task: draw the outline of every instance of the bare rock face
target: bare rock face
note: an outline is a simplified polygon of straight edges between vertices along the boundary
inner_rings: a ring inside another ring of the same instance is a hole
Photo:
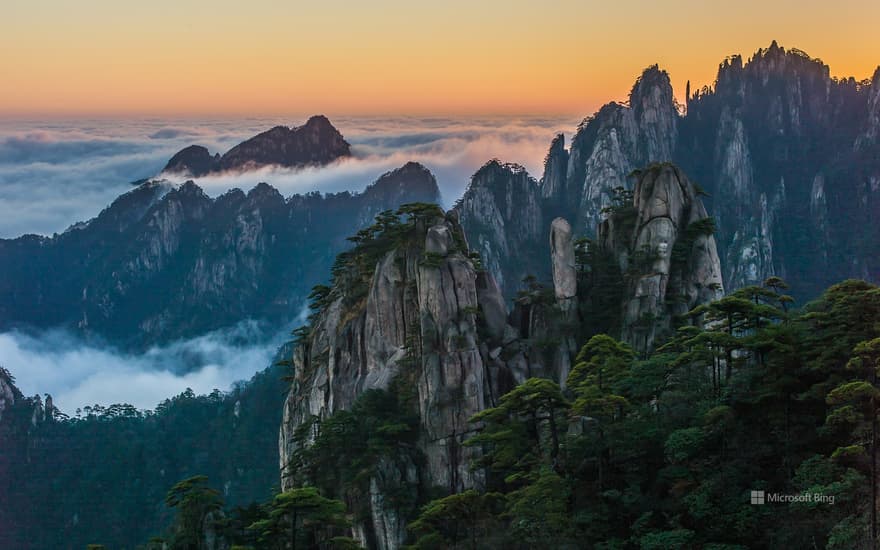
[[[550,148],[545,159],[544,168],[544,173],[541,182],[541,192],[542,198],[557,201],[566,201],[569,197],[569,193],[567,187],[567,170],[569,155],[565,147],[565,138],[563,134],[558,134],[551,143]]]
[[[773,275],[787,279],[797,300],[813,297],[833,282],[854,277],[878,281],[877,244],[880,238],[874,223],[880,212],[880,68],[868,82],[851,78],[831,78],[829,66],[799,50],[783,48],[774,42],[748,58],[732,55],[719,64],[715,88],[705,87],[685,98],[686,110],[674,100],[668,75],[656,66],[647,68],[634,84],[626,104],[610,102],[580,124],[566,153],[564,137],[556,136],[550,145],[540,186],[542,220],[566,217],[577,235],[591,237],[616,199],[616,188],[632,189],[628,177],[633,170],[656,162],[677,162],[708,194],[705,207],[717,219],[717,244],[727,285],[732,289],[759,283]],[[508,288],[519,275],[521,260],[508,261],[509,251],[524,246],[506,231],[504,245],[487,230],[478,239],[485,266]],[[564,181],[559,167],[567,159]]]
[[[639,175],[635,188],[633,210],[616,213],[600,227],[600,245],[619,260],[623,272],[628,274],[623,306],[622,338],[639,351],[649,353],[657,339],[670,334],[674,317],[685,313],[696,306],[720,298],[723,294],[721,266],[713,235],[714,226],[697,194],[697,190],[684,173],[672,164],[654,164]]]
[[[577,296],[577,275],[575,265],[574,245],[572,239],[572,230],[568,221],[562,218],[555,218],[551,224],[550,237],[551,254],[554,288],[556,299],[562,304]]]
[[[19,390],[14,384],[14,380],[8,371],[4,368],[0,366],[0,422],[3,418],[3,413],[15,405],[17,401],[21,400],[22,396]]]
[[[418,470],[404,459],[381,464],[370,484],[371,523],[354,528],[355,535],[369,528],[379,549],[399,548],[406,536],[405,525],[392,506],[386,504],[389,490],[416,490],[419,484],[455,491],[481,486],[483,480],[468,468],[476,450],[461,445],[471,428],[469,418],[490,405],[504,388],[498,370],[506,368],[490,357],[488,349],[478,337],[478,312],[483,311],[488,333],[504,334],[503,300],[492,278],[478,272],[462,246],[463,236],[454,216],[437,217],[416,230],[422,235],[422,245],[395,248],[386,252],[377,264],[365,299],[351,304],[343,293],[319,313],[307,342],[296,348],[293,359],[296,377],[285,404],[279,439],[283,488],[290,488],[290,477],[285,469],[297,445],[294,435],[298,427],[313,418],[324,419],[337,411],[350,408],[359,395],[369,389],[387,389],[396,378],[403,377],[416,392],[420,422],[418,446],[426,464]]]
[[[539,184],[520,166],[492,160],[479,169],[474,175],[468,188],[456,208],[471,247],[481,254],[485,266],[493,275],[505,294],[510,295],[515,291],[519,282],[525,275],[538,273],[546,268],[547,247],[546,230],[541,201],[541,190]]]
[[[874,73],[871,83],[867,104],[867,116],[864,125],[864,129],[861,135],[857,138],[856,147],[859,150],[866,150],[873,146],[880,144],[880,66],[878,66]]]
[[[613,190],[617,187],[625,187],[627,176],[634,168],[652,163],[671,160],[676,145],[678,117],[673,100],[672,89],[668,74],[655,66],[646,69],[633,86],[628,106],[612,103],[607,104],[593,117],[584,122],[573,139],[567,168],[568,188],[577,191],[574,197],[577,210],[564,212],[574,220],[575,229],[579,232],[591,233],[603,219],[602,210],[612,204]]]

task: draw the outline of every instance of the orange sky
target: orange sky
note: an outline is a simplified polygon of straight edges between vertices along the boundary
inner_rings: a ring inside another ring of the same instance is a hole
[[[796,47],[830,64],[832,75],[868,78],[880,62],[880,42],[874,34],[880,11],[878,0],[739,1],[725,12],[717,7],[735,4],[692,0],[650,1],[596,1],[446,0],[439,2],[385,0],[324,2],[203,0],[152,0],[144,3],[113,0],[5,0],[0,8],[0,115],[256,115],[294,113],[358,114],[549,113],[587,115],[609,99],[623,99],[643,67],[656,62],[669,71],[680,100],[687,78],[695,88],[713,82],[718,63],[732,52],[747,56],[775,39],[786,48]]]

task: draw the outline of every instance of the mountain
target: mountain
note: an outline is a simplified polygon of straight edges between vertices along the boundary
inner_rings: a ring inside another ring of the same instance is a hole
[[[304,125],[296,127],[277,126],[240,143],[222,155],[216,154],[212,156],[206,147],[195,145],[188,146],[174,155],[165,166],[163,173],[181,174],[192,177],[201,177],[213,172],[250,170],[266,166],[278,166],[288,168],[326,165],[338,159],[350,156],[350,147],[341,134],[324,115],[310,117]]]
[[[162,171],[164,173],[184,174],[194,177],[202,177],[214,171],[219,170],[221,157],[219,152],[212,156],[206,147],[198,145],[189,145],[172,156]]]
[[[668,74],[655,65],[645,70],[632,88],[627,103],[609,103],[581,123],[566,150],[564,136],[558,135],[550,146],[541,180],[522,187],[513,200],[503,193],[513,183],[499,182],[494,193],[486,193],[487,179],[477,172],[464,196],[482,196],[482,201],[463,202],[458,206],[466,232],[479,235],[478,247],[508,296],[512,296],[525,269],[545,278],[520,250],[532,250],[534,243],[547,243],[547,227],[538,235],[527,233],[507,220],[570,218],[576,235],[596,238],[595,228],[613,202],[616,188],[632,188],[630,173],[635,169],[656,162],[674,161],[688,173],[706,195],[707,211],[716,221],[718,249],[727,286],[732,289],[758,283],[773,275],[789,280],[796,298],[813,297],[830,284],[848,277],[880,280],[880,231],[873,222],[880,214],[880,68],[869,82],[831,78],[828,66],[797,50],[786,50],[775,43],[745,61],[736,55],[720,64],[715,85],[693,93],[682,106],[675,102]],[[497,211],[502,216],[483,216]]]
[[[472,468],[481,455],[478,448],[463,444],[475,429],[469,420],[484,409],[497,406],[501,396],[532,377],[548,378],[564,386],[576,353],[576,344],[600,333],[616,334],[647,355],[657,340],[670,336],[680,324],[702,324],[680,315],[723,295],[719,260],[705,211],[696,190],[680,169],[670,165],[653,165],[640,174],[633,199],[603,222],[601,247],[592,254],[611,257],[610,263],[578,267],[570,224],[560,217],[550,224],[551,252],[541,259],[553,273],[553,288],[535,284],[519,295],[509,316],[500,290],[491,274],[482,267],[455,210],[445,213],[436,206],[402,207],[402,216],[380,218],[335,265],[333,284],[313,293],[315,314],[293,351],[294,378],[285,403],[280,435],[282,490],[313,482],[306,459],[311,447],[327,445],[320,439],[324,423],[344,411],[356,411],[379,390],[387,407],[399,407],[398,415],[411,414],[411,440],[376,459],[360,490],[345,476],[333,476],[324,492],[345,500],[355,512],[354,536],[369,548],[400,548],[407,537],[406,523],[432,493],[451,494],[485,486],[487,480]],[[623,314],[600,327],[590,315],[592,304],[609,297],[597,280],[614,277],[623,283],[612,307]],[[493,162],[478,173],[479,180],[491,183],[497,178],[519,178],[519,185],[535,187],[520,170]],[[347,452],[334,446],[338,458]]]
[[[830,78],[828,66],[796,50],[785,50],[774,43],[745,62],[736,55],[720,65],[714,90],[700,91],[688,100],[676,157],[711,196],[710,210],[718,221],[721,251],[727,282],[740,287],[776,274],[786,279],[800,296],[814,296],[829,283],[849,277],[877,280],[880,270],[876,260],[880,245],[880,233],[873,222],[880,213],[880,144],[876,142],[877,98],[880,93],[880,68],[871,82]]]
[[[525,275],[530,274],[546,275],[548,266],[544,260],[547,256],[546,220],[553,219],[547,216],[543,207],[540,187],[522,166],[493,159],[481,167],[474,175],[465,193],[455,206],[473,248],[481,254],[485,264],[502,287],[514,288]]]
[[[611,259],[613,268],[618,268],[624,282],[622,296],[623,308],[619,338],[647,356],[657,343],[674,336],[676,320],[685,317],[696,307],[719,299],[725,295],[721,267],[714,236],[715,226],[699,197],[699,191],[680,168],[664,162],[638,171],[632,205],[616,205],[599,227],[597,253]],[[602,276],[601,270],[593,270],[597,277]]]
[[[367,225],[379,213],[408,202],[438,202],[440,193],[433,175],[420,164],[409,163],[382,176],[360,193],[294,195],[286,199],[264,182],[245,193],[236,188],[213,200],[191,181],[178,187],[159,181],[150,181],[119,197],[93,220],[76,225],[56,237],[25,236],[0,242],[0,329],[19,327],[66,327],[86,335],[97,335],[124,346],[141,347],[195,335],[251,318],[278,324],[294,319],[302,310],[310,287],[324,278],[336,255],[348,245],[344,237]]]

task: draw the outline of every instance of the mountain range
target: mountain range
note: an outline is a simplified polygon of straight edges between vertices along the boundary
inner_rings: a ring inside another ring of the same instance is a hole
[[[311,286],[324,279],[336,255],[346,247],[346,237],[370,222],[379,212],[410,202],[439,202],[439,190],[432,174],[420,164],[409,163],[380,177],[360,193],[294,195],[285,199],[278,191],[263,182],[246,193],[236,188],[212,200],[192,181],[177,186],[161,181],[148,181],[118,198],[95,218],[54,237],[30,235],[0,242],[0,328],[61,326],[135,348],[199,334],[250,318],[279,324],[290,322],[302,311]]]
[[[880,68],[871,80],[833,79],[823,62],[773,43],[746,60],[734,55],[720,65],[716,83],[675,102],[668,74],[652,65],[638,78],[625,103],[609,103],[579,125],[567,148],[562,134],[551,141],[540,180],[517,164],[491,159],[474,174],[465,193],[448,212],[440,208],[437,184],[427,167],[412,162],[384,175],[361,193],[283,197],[268,184],[210,199],[193,183],[143,182],[96,217],[53,238],[29,235],[0,242],[0,329],[63,326],[134,348],[219,328],[247,317],[289,327],[302,310],[310,313],[274,366],[226,394],[176,396],[150,414],[116,406],[69,420],[48,401],[21,396],[10,372],[0,371],[0,432],[10,451],[0,458],[0,485],[16,502],[0,504],[0,540],[23,548],[36,537],[45,546],[93,542],[132,546],[169,522],[156,485],[206,473],[234,506],[262,499],[279,482],[283,491],[313,488],[344,503],[352,541],[370,548],[397,549],[423,532],[426,547],[457,539],[469,518],[523,518],[508,524],[524,547],[541,539],[551,522],[577,508],[572,528],[603,542],[624,532],[631,547],[742,547],[755,542],[751,528],[731,529],[724,516],[774,532],[755,509],[716,499],[721,485],[743,494],[757,478],[790,490],[808,474],[830,487],[838,472],[823,461],[845,437],[820,430],[833,405],[829,388],[844,379],[855,344],[876,333],[876,287],[854,280],[831,288],[803,317],[789,318],[791,300],[815,299],[828,284],[852,277],[878,281],[880,164]],[[201,174],[263,166],[319,164],[349,155],[348,145],[316,116],[300,129],[273,128],[219,157],[193,147],[176,154],[165,170]],[[498,516],[489,504],[458,517],[453,505],[478,496],[516,503]],[[95,513],[96,490],[127,500],[132,510]],[[837,523],[817,530],[844,539],[850,508],[842,506],[827,513]],[[219,550],[237,535],[212,532],[200,545]],[[230,512],[237,518],[260,517],[260,507]],[[837,490],[863,466],[855,457]],[[457,518],[431,524],[424,518],[432,512]],[[494,531],[478,524],[467,528],[474,538]],[[648,514],[662,500],[674,514]],[[215,516],[202,515],[200,525],[224,525]],[[556,497],[565,513],[541,508]]]
[[[699,186],[710,214],[716,219],[718,244],[726,286],[732,290],[778,276],[788,279],[796,298],[811,298],[833,282],[850,277],[880,280],[880,230],[874,222],[880,213],[880,68],[871,80],[833,79],[827,65],[797,50],[786,50],[774,43],[747,59],[732,55],[719,66],[715,86],[688,93],[684,106],[675,102],[668,74],[656,66],[649,67],[636,81],[625,103],[609,102],[579,126],[566,150],[564,135],[557,136],[549,148],[542,176],[537,181],[517,165],[492,162],[476,173],[458,206],[465,230],[510,297],[523,276],[530,273],[547,277],[547,267],[538,265],[547,252],[547,222],[558,215],[571,219],[576,234],[596,239],[594,230],[618,187],[630,187],[629,177],[634,171],[655,162],[671,161],[682,167]]]

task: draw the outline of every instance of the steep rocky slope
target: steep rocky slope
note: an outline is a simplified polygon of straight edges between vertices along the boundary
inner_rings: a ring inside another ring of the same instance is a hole
[[[833,79],[827,65],[797,50],[786,50],[775,43],[746,60],[733,55],[720,65],[715,86],[692,93],[684,106],[675,103],[668,74],[656,66],[648,67],[634,85],[626,103],[609,103],[580,125],[566,150],[563,136],[557,136],[551,144],[538,190],[521,191],[512,211],[504,198],[503,184],[493,197],[485,194],[478,206],[473,202],[461,204],[461,216],[467,230],[480,229],[483,260],[501,282],[506,295],[513,295],[523,268],[545,279],[547,274],[510,255],[509,250],[528,249],[532,242],[546,243],[546,226],[538,236],[517,234],[491,217],[485,218],[491,229],[483,230],[477,222],[485,212],[503,211],[508,219],[552,219],[560,215],[570,220],[577,236],[596,237],[594,230],[614,201],[616,187],[633,188],[629,175],[634,169],[655,162],[674,161],[686,171],[706,194],[707,211],[717,222],[718,250],[728,287],[736,288],[760,282],[775,274],[791,282],[795,297],[810,298],[831,283],[849,277],[880,280],[880,231],[874,222],[880,215],[880,129],[880,69],[871,80]],[[485,182],[475,176],[467,193],[477,194]],[[533,195],[541,197],[536,208]]]
[[[540,186],[521,166],[490,160],[473,175],[467,190],[455,206],[472,247],[480,253],[501,287],[515,290],[523,276],[540,271],[542,275],[547,273],[545,258],[547,251],[546,224]]]
[[[145,345],[197,334],[249,318],[281,322],[292,319],[300,312],[311,284],[323,280],[336,254],[346,247],[345,237],[369,223],[376,214],[406,202],[440,200],[435,178],[421,165],[410,163],[384,175],[358,195],[349,193],[295,195],[286,199],[268,184],[260,184],[247,193],[235,189],[213,200],[191,181],[177,188],[161,182],[148,182],[120,197],[95,219],[52,238],[30,236],[0,241],[0,328],[68,326],[86,334],[96,334],[122,344]]]
[[[675,321],[698,305],[721,298],[724,292],[720,262],[713,234],[715,227],[700,199],[694,185],[680,169],[667,163],[653,165],[640,171],[635,187],[632,207],[619,208],[598,228],[600,251],[615,259],[625,280],[620,338],[647,355],[657,341],[672,335]]]
[[[327,164],[340,158],[351,156],[350,147],[341,134],[324,115],[310,117],[304,125],[296,127],[277,126],[253,137],[237,145],[221,156],[218,152],[213,157],[205,147],[197,145],[188,146],[174,155],[164,168],[162,172],[180,174],[192,177],[201,177],[210,173],[232,170],[247,170],[272,165],[290,168]]]
[[[413,386],[420,425],[419,448],[426,464],[418,470],[409,460],[390,460],[383,475],[370,481],[378,493],[437,486],[445,491],[462,490],[480,484],[468,467],[474,451],[460,445],[470,429],[468,419],[491,403],[510,386],[508,375],[493,358],[487,343],[499,341],[504,332],[505,305],[490,275],[476,270],[468,254],[462,231],[454,216],[445,216],[437,207],[409,217],[404,235],[393,241],[383,233],[366,246],[382,246],[372,273],[339,276],[311,328],[309,336],[293,353],[295,379],[285,405],[280,441],[283,488],[290,488],[292,473],[285,470],[297,446],[297,429],[312,418],[325,419],[336,411],[350,409],[358,396],[369,389],[388,389],[395,382]],[[385,498],[371,499],[372,523],[359,528],[366,538],[377,541],[380,548],[397,548],[405,537],[404,522],[393,509],[384,506]],[[478,337],[481,325],[491,336],[488,341]],[[354,285],[366,285],[360,292]]]
[[[565,383],[578,345],[597,332],[613,333],[645,353],[687,319],[682,314],[723,294],[720,266],[707,215],[695,187],[677,167],[658,163],[640,173],[632,202],[619,206],[598,231],[602,237],[591,255],[609,257],[607,264],[580,265],[570,225],[563,217],[550,222],[545,254],[537,258],[552,275],[553,287],[545,287],[536,282],[518,295],[509,316],[501,292],[490,273],[482,268],[455,210],[445,214],[437,207],[425,205],[404,206],[397,217],[381,216],[376,225],[357,236],[356,247],[336,261],[333,285],[314,290],[316,312],[292,354],[294,377],[286,402],[279,437],[283,489],[291,489],[305,474],[295,468],[302,450],[312,444],[334,412],[351,410],[370,389],[412,395],[407,404],[417,419],[415,448],[385,456],[370,470],[369,495],[346,494],[349,504],[368,513],[354,527],[353,534],[370,548],[400,548],[407,535],[400,501],[415,502],[429,492],[445,494],[483,486],[484,480],[468,466],[480,450],[462,444],[474,428],[467,420],[482,409],[496,405],[499,397],[518,383],[537,376]],[[621,282],[610,306],[620,311],[619,321],[600,326],[588,318],[603,278],[613,278]],[[511,168],[492,162],[479,177],[490,185],[495,177],[518,177]],[[537,189],[524,175],[521,184]],[[504,211],[493,213],[504,224]]]
[[[689,99],[676,158],[712,196],[710,210],[719,222],[720,246],[727,282],[735,287],[757,282],[773,274],[786,278],[801,295],[814,295],[830,283],[847,277],[877,279],[876,253],[880,244],[880,234],[870,221],[877,219],[880,148],[872,137],[876,122],[876,98],[880,81],[876,72],[872,82],[830,78],[828,66],[796,50],[785,50],[774,43],[745,62],[735,55],[720,65],[714,90],[703,90]]]

